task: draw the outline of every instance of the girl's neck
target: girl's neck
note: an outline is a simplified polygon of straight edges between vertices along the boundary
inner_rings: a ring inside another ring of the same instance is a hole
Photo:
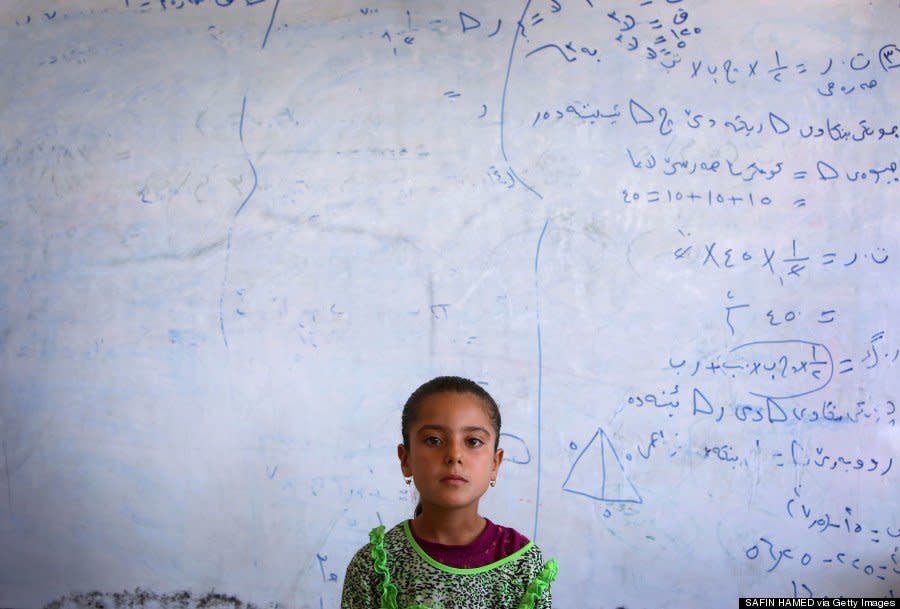
[[[433,508],[426,508],[410,523],[417,536],[427,541],[448,545],[467,545],[473,542],[483,531],[486,525],[486,520],[475,511],[440,511]]]

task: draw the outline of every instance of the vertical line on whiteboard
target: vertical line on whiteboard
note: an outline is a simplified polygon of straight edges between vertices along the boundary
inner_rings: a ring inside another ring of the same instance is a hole
[[[11,517],[13,513],[13,505],[12,490],[11,479],[9,471],[9,460],[7,452],[6,444],[6,440],[4,439],[2,444],[3,448],[4,461],[5,467],[5,473],[7,485],[8,502],[9,506],[10,513]]]
[[[234,215],[228,230],[228,235],[226,249],[226,258],[225,267],[220,294],[219,305],[219,316],[220,330],[225,347],[229,348],[224,322],[224,297],[228,281],[232,243],[232,235],[234,226],[237,218],[254,194],[258,184],[258,176],[252,161],[248,161],[253,177],[253,183],[250,191],[243,201]]]
[[[502,94],[500,111],[501,115],[500,120],[500,136],[501,152],[505,161],[509,161],[505,148],[505,115],[506,99],[510,75],[514,54],[520,31],[523,29],[522,22],[526,15],[532,0],[528,0],[517,23],[516,29],[508,61]]]
[[[255,193],[258,186],[258,175],[255,167],[252,161],[248,158],[248,164],[252,173],[253,181],[250,191],[241,203],[241,204],[233,215],[228,230],[226,249],[226,256],[225,265],[221,287],[219,301],[219,326],[224,345],[228,350],[229,346],[224,320],[224,299],[228,283],[232,245],[233,229],[238,217]],[[239,126],[239,138],[243,149],[243,127],[247,101],[247,96],[243,96]],[[246,155],[245,147],[244,151]]]
[[[606,460],[608,439],[605,432],[601,432],[601,444],[600,448],[601,462],[601,492],[600,497],[605,498],[608,496],[606,495],[607,465]]]
[[[227,350],[229,347],[227,336],[224,325],[224,297],[227,284],[231,250],[232,232],[232,227],[230,226],[228,230],[228,235],[227,239],[225,268],[220,292],[219,305],[219,319],[220,331],[225,346]]]
[[[247,98],[245,94],[243,99],[240,119],[239,130],[239,137],[242,144],[244,139],[243,136],[243,129]]]
[[[429,363],[430,369],[433,369],[435,350],[435,337],[436,329],[435,324],[436,318],[433,306],[435,304],[434,287],[434,277],[432,273],[429,273],[428,282],[428,302],[430,314],[429,317]]]
[[[537,424],[537,481],[534,520],[534,527],[532,540],[537,540],[541,490],[542,462],[542,374],[543,370],[542,341],[539,274],[539,261],[542,242],[549,224],[549,217],[544,224],[537,243],[534,262],[534,271],[536,314],[537,344],[538,358]]]
[[[505,162],[509,163],[509,159],[505,147],[505,124],[506,102],[509,82],[513,59],[518,39],[520,34],[524,34],[524,27],[523,23],[532,0],[527,0],[521,15],[517,23],[513,41],[509,56],[505,75],[500,107],[500,141],[501,153]],[[542,195],[524,181],[510,166],[510,170],[517,181],[523,185],[526,189],[535,195],[540,199],[543,199]]]
[[[280,0],[276,0],[273,9],[268,27],[261,48],[265,49],[275,18],[277,11],[279,6]]]

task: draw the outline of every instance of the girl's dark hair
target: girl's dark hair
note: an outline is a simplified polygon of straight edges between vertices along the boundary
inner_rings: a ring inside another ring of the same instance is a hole
[[[409,435],[411,426],[416,421],[418,408],[427,397],[442,393],[471,393],[482,400],[495,433],[495,443],[494,450],[498,450],[501,424],[501,417],[498,405],[491,395],[479,384],[469,379],[456,376],[439,376],[428,381],[417,388],[408,398],[403,409],[401,421],[401,429],[404,448],[408,451],[410,447]],[[420,502],[415,509],[415,516],[421,513],[422,509]]]

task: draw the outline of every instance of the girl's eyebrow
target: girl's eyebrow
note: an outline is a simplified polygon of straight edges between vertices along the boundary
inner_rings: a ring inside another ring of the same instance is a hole
[[[419,432],[428,430],[432,430],[444,432],[448,431],[447,427],[435,424],[426,424],[419,428]],[[488,429],[478,426],[467,426],[460,429],[465,433],[479,432],[489,436]]]

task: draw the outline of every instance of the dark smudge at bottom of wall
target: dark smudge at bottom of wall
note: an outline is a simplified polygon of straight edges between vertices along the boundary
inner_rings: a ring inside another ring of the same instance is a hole
[[[235,596],[212,591],[196,595],[189,591],[180,591],[168,593],[159,593],[138,588],[133,591],[70,593],[46,604],[43,609],[281,609],[281,604],[273,603],[263,608],[253,604],[244,602]]]

